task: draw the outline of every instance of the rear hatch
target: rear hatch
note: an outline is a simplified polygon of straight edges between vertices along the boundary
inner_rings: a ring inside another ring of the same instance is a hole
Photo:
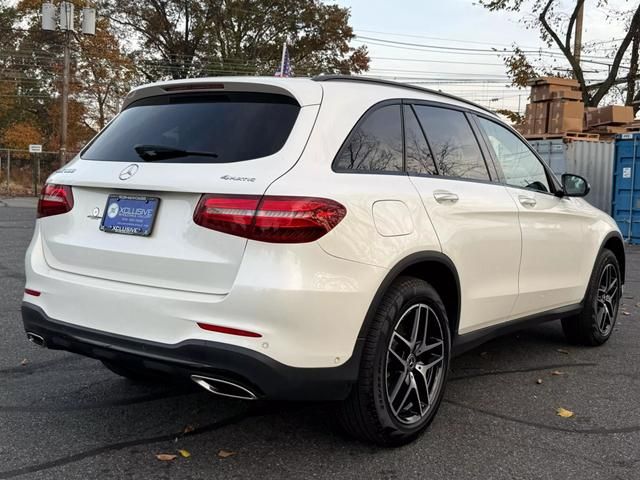
[[[201,82],[154,85],[130,95],[124,109],[85,149],[76,160],[51,176],[47,183],[71,185],[74,205],[70,212],[40,219],[40,226],[46,262],[54,269],[94,277],[142,285],[205,293],[225,294],[231,289],[242,259],[247,239],[207,229],[195,224],[192,216],[203,193],[262,195],[271,183],[294,165],[301,155],[314,123],[322,96],[321,87],[309,80],[250,80],[245,83],[235,80],[211,85]],[[143,221],[150,231],[130,230],[117,223],[129,211],[144,212],[147,207],[154,223]]]

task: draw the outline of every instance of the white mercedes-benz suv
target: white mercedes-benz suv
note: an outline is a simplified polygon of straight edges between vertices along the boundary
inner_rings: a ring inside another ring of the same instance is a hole
[[[625,273],[623,240],[614,220],[582,199],[590,189],[584,178],[565,174],[559,182],[521,136],[486,109],[456,97],[407,85],[354,77],[324,76],[302,79],[243,77],[180,80],[141,86],[127,95],[121,113],[70,163],[50,176],[41,194],[34,236],[26,256],[26,282],[22,310],[27,337],[40,346],[71,351],[101,360],[111,370],[130,379],[186,378],[216,394],[246,399],[339,400],[342,424],[356,437],[383,445],[398,445],[414,439],[432,420],[442,400],[451,356],[484,340],[531,322],[560,319],[569,342],[596,346],[608,340],[615,324]]]

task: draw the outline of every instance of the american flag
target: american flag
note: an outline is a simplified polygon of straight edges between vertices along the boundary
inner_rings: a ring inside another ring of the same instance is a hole
[[[292,72],[289,54],[288,50],[286,41],[283,45],[282,57],[280,69],[275,72],[275,77],[288,77],[292,76]]]

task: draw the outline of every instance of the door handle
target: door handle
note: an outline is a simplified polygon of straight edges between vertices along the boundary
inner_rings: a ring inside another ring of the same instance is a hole
[[[435,200],[439,203],[453,203],[457,202],[459,198],[458,195],[452,192],[443,190],[436,190],[433,194]]]
[[[537,202],[535,198],[530,196],[520,195],[518,198],[520,202],[523,206],[531,208],[536,206]]]

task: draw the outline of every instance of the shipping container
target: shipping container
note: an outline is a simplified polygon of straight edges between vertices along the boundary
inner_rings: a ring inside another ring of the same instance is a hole
[[[571,173],[580,175],[587,179],[591,187],[591,191],[585,198],[590,204],[611,215],[611,203],[614,154],[614,143],[610,142],[576,141],[565,143],[563,137],[545,140],[534,140],[528,141],[544,160],[558,178],[564,173]]]
[[[640,133],[628,133],[616,136],[612,206],[613,216],[626,240],[634,244],[640,244]]]

